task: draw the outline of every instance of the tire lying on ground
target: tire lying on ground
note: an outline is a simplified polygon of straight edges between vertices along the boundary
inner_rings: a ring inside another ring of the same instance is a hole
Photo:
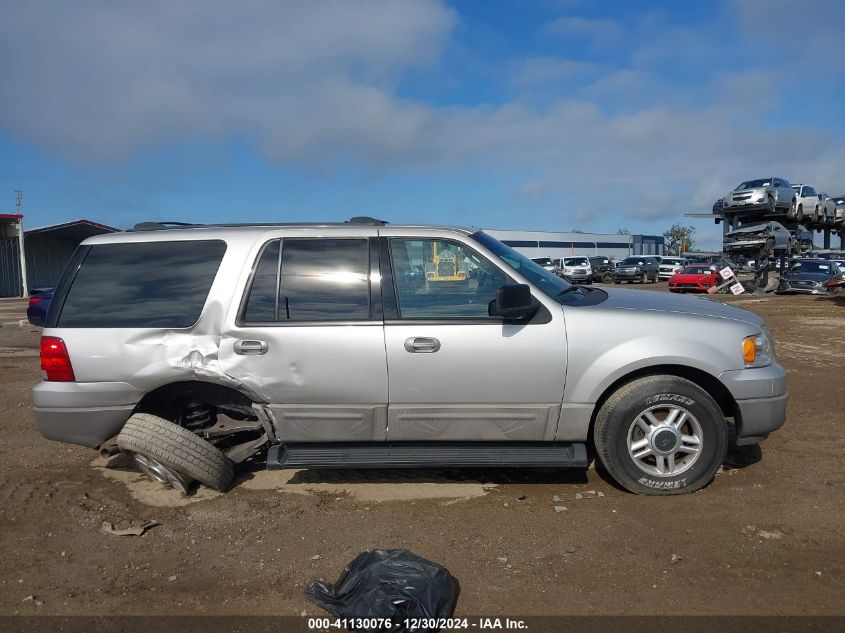
[[[139,454],[152,459],[169,468],[189,478],[194,479],[215,490],[224,491],[230,486],[233,476],[233,463],[218,449],[210,443],[188,430],[160,417],[144,413],[136,413],[129,418],[117,438],[117,444],[124,451]]]
[[[594,427],[594,441],[598,456],[613,479],[629,491],[646,495],[667,495],[688,493],[701,489],[711,481],[726,456],[728,431],[726,421],[720,407],[708,393],[691,381],[671,375],[659,375],[640,378],[624,385],[611,395],[598,412]]]

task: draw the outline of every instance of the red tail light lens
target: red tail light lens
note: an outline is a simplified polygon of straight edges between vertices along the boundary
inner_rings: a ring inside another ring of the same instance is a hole
[[[75,378],[68,352],[64,342],[61,338],[45,336],[41,338],[40,352],[42,375],[45,380],[50,381],[75,382]]]
[[[40,297],[34,296],[30,298],[29,297],[28,306],[31,306],[38,303],[43,300]]]

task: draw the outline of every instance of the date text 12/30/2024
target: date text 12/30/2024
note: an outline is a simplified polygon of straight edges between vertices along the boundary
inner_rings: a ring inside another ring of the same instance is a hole
[[[328,631],[332,629],[346,630],[351,629],[374,629],[388,632],[402,625],[406,630],[478,630],[482,631],[493,630],[524,630],[528,628],[525,622],[519,619],[494,617],[490,618],[480,617],[475,619],[465,618],[409,618],[394,622],[387,618],[308,618],[307,626],[310,631]]]

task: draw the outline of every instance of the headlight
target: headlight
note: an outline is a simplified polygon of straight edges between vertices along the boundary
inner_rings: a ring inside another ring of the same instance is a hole
[[[775,359],[775,353],[774,344],[768,329],[764,327],[761,333],[743,339],[742,346],[743,359],[747,368],[754,367],[764,367],[773,363]]]

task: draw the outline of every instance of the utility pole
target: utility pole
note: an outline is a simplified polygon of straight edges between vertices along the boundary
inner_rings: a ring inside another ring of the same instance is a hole
[[[20,261],[21,289],[21,296],[26,297],[28,293],[26,269],[25,246],[24,238],[23,221],[22,217],[16,220],[17,228],[18,246]],[[15,190],[15,195],[16,213],[22,216],[23,212],[23,190]]]

